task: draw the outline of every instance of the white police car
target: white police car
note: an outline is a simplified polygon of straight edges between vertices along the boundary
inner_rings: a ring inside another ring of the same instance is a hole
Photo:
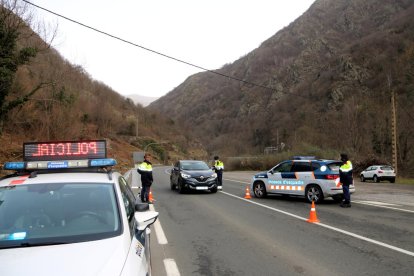
[[[150,275],[149,227],[158,218],[158,212],[149,211],[148,205],[135,200],[135,197],[123,176],[111,169],[116,164],[116,160],[106,158],[106,142],[102,140],[76,142],[24,143],[24,162],[9,162],[4,165],[4,169],[16,172],[0,179],[0,275]]]
[[[255,197],[261,198],[271,194],[278,194],[296,196],[304,196],[308,202],[313,202],[317,203],[328,197],[332,197],[335,201],[341,201],[343,194],[342,186],[339,181],[339,168],[343,162],[332,160],[317,160],[307,156],[304,160],[302,157],[297,157],[292,160],[287,160],[280,163],[268,171],[262,172],[254,175],[250,188]],[[354,193],[355,189],[354,185],[350,185],[350,193]]]

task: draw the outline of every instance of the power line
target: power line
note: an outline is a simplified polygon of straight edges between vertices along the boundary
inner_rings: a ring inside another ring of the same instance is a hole
[[[241,82],[245,84],[251,85],[274,91],[278,91],[275,89],[270,87],[255,83],[250,82],[234,77],[215,71],[197,65],[162,53],[143,46],[119,37],[90,26],[57,13],[45,8],[38,5],[25,0],[21,0],[24,2],[37,8],[67,20],[71,22],[94,31],[110,37],[123,42],[142,49],[164,57],[196,68],[200,69],[204,71],[224,77]],[[300,94],[296,96],[301,96]]]

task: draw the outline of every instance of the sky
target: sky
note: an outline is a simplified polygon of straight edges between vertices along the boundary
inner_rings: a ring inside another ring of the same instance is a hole
[[[57,28],[57,34],[51,45],[66,59],[74,65],[82,66],[94,80],[104,83],[120,94],[126,96],[134,94],[151,97],[160,97],[171,91],[182,83],[190,76],[203,70],[165,57],[144,49],[145,48],[206,69],[214,70],[233,62],[260,46],[260,44],[288,25],[301,15],[310,7],[314,0],[143,0],[27,0],[30,2],[53,12],[93,28],[124,40],[118,40],[80,25],[38,8],[29,5],[37,21],[42,22],[52,30]]]

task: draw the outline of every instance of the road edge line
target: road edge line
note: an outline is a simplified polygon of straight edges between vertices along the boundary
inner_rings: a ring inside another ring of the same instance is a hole
[[[320,223],[313,223],[313,224],[321,226],[334,231],[342,233],[346,235],[354,237],[380,246],[414,257],[414,252],[409,251],[395,246],[378,241],[369,238],[344,230],[326,224]],[[298,219],[306,221],[307,219],[291,213],[278,209],[253,201],[245,199],[241,197],[225,192],[222,191],[221,193],[247,202],[253,204],[284,214]]]
[[[157,238],[158,243],[162,245],[168,244],[168,241],[166,237],[160,222],[159,217],[154,223],[154,228]],[[155,211],[155,209],[152,204],[151,206],[150,204],[150,209],[151,211]]]

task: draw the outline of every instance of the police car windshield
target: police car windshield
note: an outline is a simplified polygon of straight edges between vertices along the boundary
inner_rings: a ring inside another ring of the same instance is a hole
[[[201,161],[186,161],[181,163],[181,169],[186,170],[208,170],[210,169],[208,165],[205,162]]]
[[[68,243],[96,240],[119,235],[122,229],[113,185],[102,183],[51,183],[45,184],[20,185],[0,187],[0,248],[4,248],[20,246]]]

